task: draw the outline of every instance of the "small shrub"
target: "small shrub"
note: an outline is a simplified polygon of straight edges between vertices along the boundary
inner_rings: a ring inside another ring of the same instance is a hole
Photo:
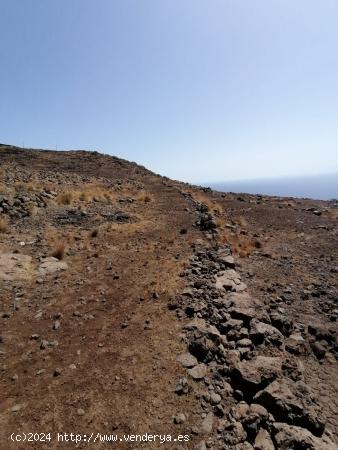
[[[138,200],[144,202],[144,203],[148,203],[152,201],[153,199],[152,195],[150,193],[143,191],[141,192],[140,192],[138,196]]]
[[[254,243],[255,248],[260,249],[262,248],[262,244],[260,240],[256,239]]]
[[[246,228],[248,227],[248,223],[246,219],[242,216],[241,215],[238,219],[238,223],[242,228]]]
[[[220,240],[222,243],[226,243],[230,245],[232,250],[234,254],[239,256],[240,258],[244,258],[250,255],[257,248],[255,240],[248,235],[244,235],[238,232],[234,233],[230,233],[227,231],[221,233]]]
[[[65,205],[69,205],[71,204],[73,199],[73,195],[72,193],[68,191],[69,192],[64,192],[60,194],[59,195],[57,199],[59,204]]]
[[[4,233],[8,232],[9,222],[7,217],[0,217],[0,233]]]
[[[81,187],[81,191],[75,192],[75,197],[82,202],[93,202],[91,201],[98,202],[103,201],[109,203],[113,199],[114,195],[110,188],[102,184],[88,184]]]
[[[23,182],[15,182],[13,185],[17,193],[18,192],[19,192],[25,189],[26,188],[26,184]]]
[[[37,214],[38,210],[37,206],[33,205],[34,204],[30,204],[27,209],[28,211],[29,216],[35,216]]]
[[[52,256],[60,260],[61,260],[64,258],[65,254],[66,246],[64,242],[59,242],[54,249],[51,254],[51,256]]]
[[[90,237],[95,238],[98,236],[99,232],[100,231],[96,228],[92,230],[90,234]]]
[[[223,218],[219,217],[215,219],[215,221],[217,228],[221,228],[223,227],[225,222]]]
[[[87,192],[86,191],[82,191],[79,196],[79,200],[83,202],[87,202],[91,199],[90,198]]]

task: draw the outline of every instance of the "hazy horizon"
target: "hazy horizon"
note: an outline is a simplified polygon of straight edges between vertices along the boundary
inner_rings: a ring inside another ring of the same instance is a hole
[[[266,178],[258,179],[232,180],[225,180],[222,182],[203,182],[199,184],[205,186],[223,192],[227,192],[269,195],[273,196],[307,198],[311,199],[324,200],[338,199],[338,173],[329,173],[327,174],[285,177]]]
[[[295,179],[304,178],[304,179],[316,177],[332,176],[337,176],[337,182],[338,180],[338,171],[336,172],[317,173],[305,174],[287,175],[276,177],[267,176],[265,177],[258,177],[235,179],[229,178],[221,180],[212,181],[211,184],[218,184],[226,182],[237,183],[245,182],[266,181],[273,181],[277,179],[283,180],[286,179]],[[204,185],[208,183],[208,181],[200,181],[201,185]]]

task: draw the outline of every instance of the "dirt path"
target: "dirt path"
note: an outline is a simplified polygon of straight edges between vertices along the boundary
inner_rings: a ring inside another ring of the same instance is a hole
[[[166,186],[159,177],[144,175],[142,182],[152,199],[147,203],[132,203],[127,211],[138,219],[135,223],[118,224],[108,229],[101,223],[99,234],[83,247],[83,241],[88,233],[87,229],[68,226],[60,231],[67,236],[79,235],[77,240],[72,240],[69,253],[63,260],[69,265],[65,272],[48,275],[41,280],[34,276],[28,281],[3,282],[1,308],[3,312],[1,333],[2,337],[1,349],[2,353],[1,392],[6,394],[1,401],[1,448],[61,448],[55,440],[50,443],[33,445],[21,444],[10,445],[8,437],[12,431],[35,432],[70,432],[84,434],[95,432],[123,434],[134,433],[173,434],[188,433],[194,418],[186,425],[174,425],[172,416],[183,410],[188,416],[194,409],[194,398],[178,397],[174,392],[177,379],[183,373],[175,358],[184,346],[180,341],[180,327],[173,314],[168,311],[167,304],[169,297],[183,287],[179,273],[191,253],[190,242],[196,238],[197,233],[192,227],[195,215],[190,206],[175,187]],[[29,217],[18,222],[17,228],[2,236],[3,246],[13,251],[24,234],[32,240],[43,231],[40,225],[36,230],[36,217]],[[43,240],[34,255],[34,244],[19,250],[31,255],[36,264],[41,253],[46,253]],[[42,212],[45,221],[52,222],[54,211],[48,209]],[[91,448],[105,448],[108,444],[96,444]],[[129,445],[121,443],[118,448],[133,448]],[[181,229],[190,229],[188,234],[180,234]],[[120,178],[122,174],[115,171],[113,177]],[[18,310],[13,309],[13,303],[18,304]],[[150,443],[144,443],[143,448],[149,448]]]

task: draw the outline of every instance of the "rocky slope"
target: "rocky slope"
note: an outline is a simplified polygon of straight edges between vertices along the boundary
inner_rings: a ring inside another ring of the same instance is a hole
[[[55,437],[57,432],[77,433],[82,437],[76,448],[110,448],[112,443],[87,441],[91,433],[123,435],[149,433],[171,436],[167,443],[119,441],[117,448],[221,449],[319,449],[336,449],[338,440],[337,289],[338,203],[218,193],[162,178],[135,164],[93,152],[55,152],[24,150],[9,146],[0,146],[0,370],[1,395],[0,422],[0,448],[67,448],[71,444],[59,443]],[[53,433],[50,442],[11,442],[10,435],[14,432]],[[188,441],[172,441],[179,435],[190,436]]]

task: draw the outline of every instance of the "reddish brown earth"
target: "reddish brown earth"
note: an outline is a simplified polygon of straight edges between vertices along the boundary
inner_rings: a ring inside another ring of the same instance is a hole
[[[210,448],[236,448],[211,441],[218,434],[214,426],[210,440],[199,433],[203,410],[200,399],[201,382],[188,380],[192,388],[187,395],[176,395],[175,389],[179,379],[187,376],[186,371],[176,360],[178,354],[186,351],[186,339],[181,327],[192,319],[169,309],[168,304],[185,289],[188,282],[182,274],[187,267],[196,247],[230,246],[237,263],[237,268],[252,297],[267,307],[278,297],[284,311],[306,335],[307,350],[296,357],[304,364],[304,380],[318,397],[325,416],[326,428],[338,443],[337,344],[307,334],[308,324],[337,333],[337,279],[338,265],[337,204],[324,202],[208,192],[158,176],[135,164],[97,153],[30,151],[0,145],[0,449],[110,448],[115,445],[100,442],[60,443],[55,437],[58,432],[75,433],[88,436],[94,434],[143,434],[189,435],[189,443],[115,443],[116,448],[174,449],[203,448],[202,437]],[[207,204],[217,226],[217,234],[202,231],[196,224],[199,214],[196,201]],[[13,433],[52,433],[51,442],[10,442]],[[38,267],[53,254],[58,258],[47,261],[49,269],[66,269],[44,274]],[[315,341],[324,347],[324,356],[318,359],[312,350]],[[173,416],[183,412],[186,420],[181,424],[174,423]]]
[[[306,329],[309,324],[337,333],[338,307],[338,203],[295,199],[289,199],[244,195],[240,196],[228,194],[223,199],[219,194],[214,196],[224,209],[227,222],[236,226],[235,241],[244,241],[243,248],[247,245],[246,238],[257,239],[262,245],[262,249],[240,259],[241,271],[251,294],[262,303],[269,304],[270,300],[278,296],[283,297],[281,305],[285,310],[287,316]],[[324,408],[328,423],[338,442],[338,380],[337,345],[336,341],[335,351],[326,353],[325,358],[318,360],[313,353],[300,357],[304,365],[305,380],[315,392]],[[319,217],[309,209],[322,212]],[[240,246],[237,251],[241,253]]]

